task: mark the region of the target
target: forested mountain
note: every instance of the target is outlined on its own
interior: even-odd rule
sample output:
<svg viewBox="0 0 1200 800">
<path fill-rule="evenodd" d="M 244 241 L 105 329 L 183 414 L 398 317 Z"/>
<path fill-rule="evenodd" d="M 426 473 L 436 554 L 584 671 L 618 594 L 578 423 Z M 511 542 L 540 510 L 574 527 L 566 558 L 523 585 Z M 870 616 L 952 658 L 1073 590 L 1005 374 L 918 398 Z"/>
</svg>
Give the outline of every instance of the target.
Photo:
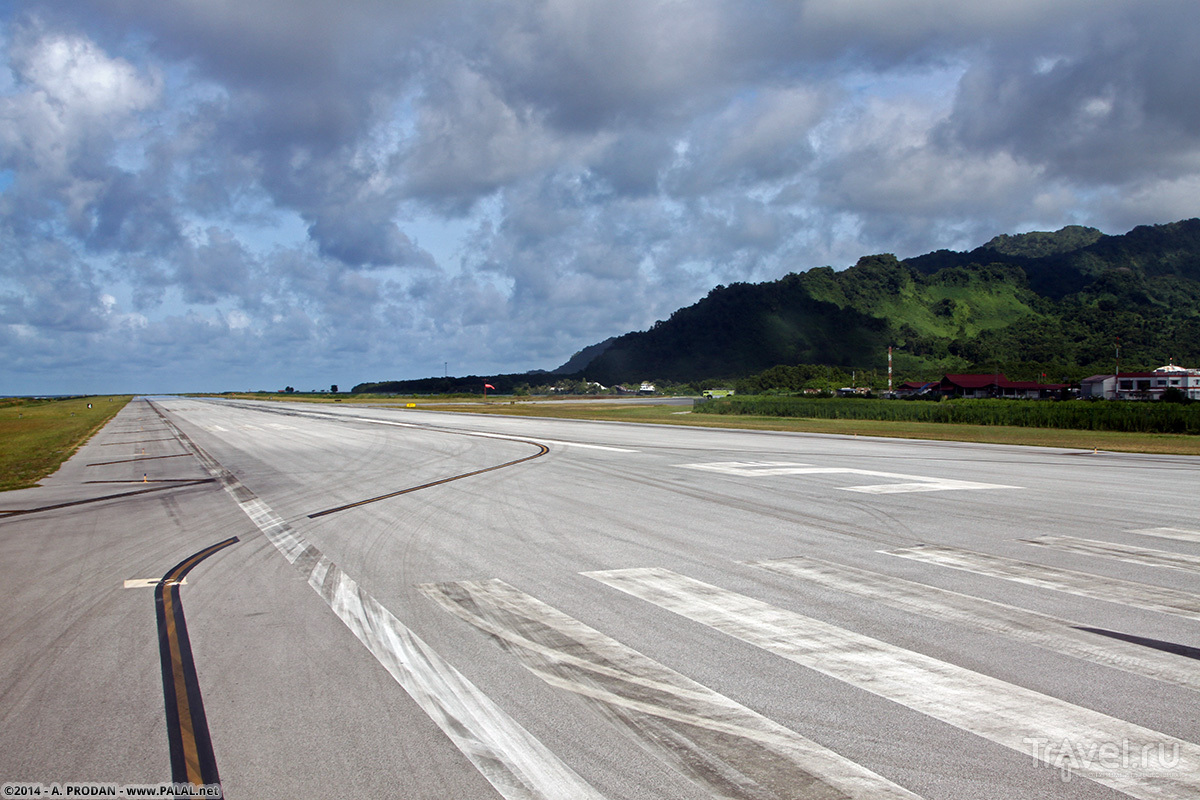
<svg viewBox="0 0 1200 800">
<path fill-rule="evenodd" d="M 564 376 L 612 385 L 646 380 L 685 383 L 743 378 L 779 365 L 818 365 L 878 374 L 885 370 L 887 348 L 892 345 L 897 379 L 934 379 L 945 373 L 1003 371 L 1011 378 L 1074 381 L 1091 374 L 1113 372 L 1119 338 L 1122 371 L 1152 368 L 1169 362 L 1200 368 L 1200 218 L 1163 225 L 1138 227 L 1124 235 L 1108 236 L 1093 228 L 1069 226 L 1057 231 L 998 236 L 968 253 L 943 250 L 900 261 L 890 254 L 866 256 L 846 271 L 823 266 L 766 283 L 717 286 L 700 302 L 679 310 L 647 331 L 630 333 L 585 348 L 552 373 L 360 383 L 353 391 L 416 392 L 479 392 L 487 380 L 500 392 Z"/>
<path fill-rule="evenodd" d="M 704 299 L 646 330 L 618 337 L 576 374 L 608 384 L 650 379 L 685 381 L 746 376 L 779 364 L 822 364 L 854 369 L 883 370 L 888 346 L 895 347 L 896 372 L 910 378 L 935 377 L 941 373 L 1001 369 L 1014 378 L 1047 375 L 1051 380 L 1076 379 L 1095 372 L 1112 372 L 1119 336 L 1123 369 L 1155 367 L 1171 360 L 1189 366 L 1200 366 L 1200 219 L 1138 228 L 1120 236 L 1107 236 L 1094 229 L 1071 226 L 1056 232 L 1000 236 L 970 252 L 940 251 L 901 261 L 890 255 L 866 256 L 850 269 L 817 268 L 769 282 L 715 287 Z"/>
</svg>

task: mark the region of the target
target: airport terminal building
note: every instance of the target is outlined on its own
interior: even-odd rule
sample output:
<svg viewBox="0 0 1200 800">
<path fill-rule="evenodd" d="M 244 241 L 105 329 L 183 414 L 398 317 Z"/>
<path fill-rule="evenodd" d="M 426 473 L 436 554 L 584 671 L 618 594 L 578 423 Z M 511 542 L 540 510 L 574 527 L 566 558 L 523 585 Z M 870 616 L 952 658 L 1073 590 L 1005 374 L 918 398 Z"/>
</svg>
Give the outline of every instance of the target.
<svg viewBox="0 0 1200 800">
<path fill-rule="evenodd" d="M 1121 373 L 1117 375 L 1095 375 L 1081 381 L 1081 397 L 1099 399 L 1142 400 L 1159 400 L 1168 389 L 1177 389 L 1190 399 L 1200 400 L 1200 369 L 1188 369 L 1171 363 L 1148 372 Z"/>
</svg>

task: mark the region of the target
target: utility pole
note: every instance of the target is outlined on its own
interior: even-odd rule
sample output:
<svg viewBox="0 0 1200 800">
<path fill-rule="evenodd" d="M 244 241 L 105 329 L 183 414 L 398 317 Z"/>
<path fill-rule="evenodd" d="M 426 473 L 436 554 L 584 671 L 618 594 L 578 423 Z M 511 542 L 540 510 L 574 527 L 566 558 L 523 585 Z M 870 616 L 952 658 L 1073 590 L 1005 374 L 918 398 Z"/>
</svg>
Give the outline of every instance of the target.
<svg viewBox="0 0 1200 800">
<path fill-rule="evenodd" d="M 893 389 L 893 369 L 892 346 L 889 346 L 888 351 L 888 387 L 887 389 L 889 397 L 892 395 Z"/>
</svg>

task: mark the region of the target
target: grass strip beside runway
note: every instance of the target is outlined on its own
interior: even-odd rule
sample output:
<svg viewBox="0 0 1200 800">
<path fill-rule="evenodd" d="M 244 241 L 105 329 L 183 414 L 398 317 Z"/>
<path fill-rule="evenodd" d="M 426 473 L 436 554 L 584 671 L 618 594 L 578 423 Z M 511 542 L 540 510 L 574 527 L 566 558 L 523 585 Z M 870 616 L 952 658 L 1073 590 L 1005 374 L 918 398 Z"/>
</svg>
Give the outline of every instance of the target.
<svg viewBox="0 0 1200 800">
<path fill-rule="evenodd" d="M 37 485 L 40 480 L 53 472 L 130 401 L 130 396 L 114 397 L 83 397 L 63 399 L 37 399 L 15 398 L 0 400 L 0 491 L 26 488 Z"/>
</svg>

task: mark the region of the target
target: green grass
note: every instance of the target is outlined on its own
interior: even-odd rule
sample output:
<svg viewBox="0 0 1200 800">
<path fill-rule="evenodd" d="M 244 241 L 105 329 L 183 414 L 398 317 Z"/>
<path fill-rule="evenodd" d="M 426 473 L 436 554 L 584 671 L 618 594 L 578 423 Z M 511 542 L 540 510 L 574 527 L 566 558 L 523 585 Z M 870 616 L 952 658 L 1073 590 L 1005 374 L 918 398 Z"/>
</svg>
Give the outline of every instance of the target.
<svg viewBox="0 0 1200 800">
<path fill-rule="evenodd" d="M 713 401 L 695 409 L 702 414 L 769 416 L 820 419 L 847 419 L 1044 428 L 1158 434 L 1200 434 L 1200 404 L 1181 405 L 1172 403 L 1121 401 L 1094 402 L 1079 400 L 1057 402 L 1003 399 L 957 399 L 938 402 L 795 397 L 791 396 L 745 396 Z"/>
<path fill-rule="evenodd" d="M 128 403 L 130 396 L 115 397 L 90 397 L 46 400 L 8 399 L 0 401 L 0 491 L 34 487 L 41 479 L 52 473 L 97 431 Z"/>
</svg>

